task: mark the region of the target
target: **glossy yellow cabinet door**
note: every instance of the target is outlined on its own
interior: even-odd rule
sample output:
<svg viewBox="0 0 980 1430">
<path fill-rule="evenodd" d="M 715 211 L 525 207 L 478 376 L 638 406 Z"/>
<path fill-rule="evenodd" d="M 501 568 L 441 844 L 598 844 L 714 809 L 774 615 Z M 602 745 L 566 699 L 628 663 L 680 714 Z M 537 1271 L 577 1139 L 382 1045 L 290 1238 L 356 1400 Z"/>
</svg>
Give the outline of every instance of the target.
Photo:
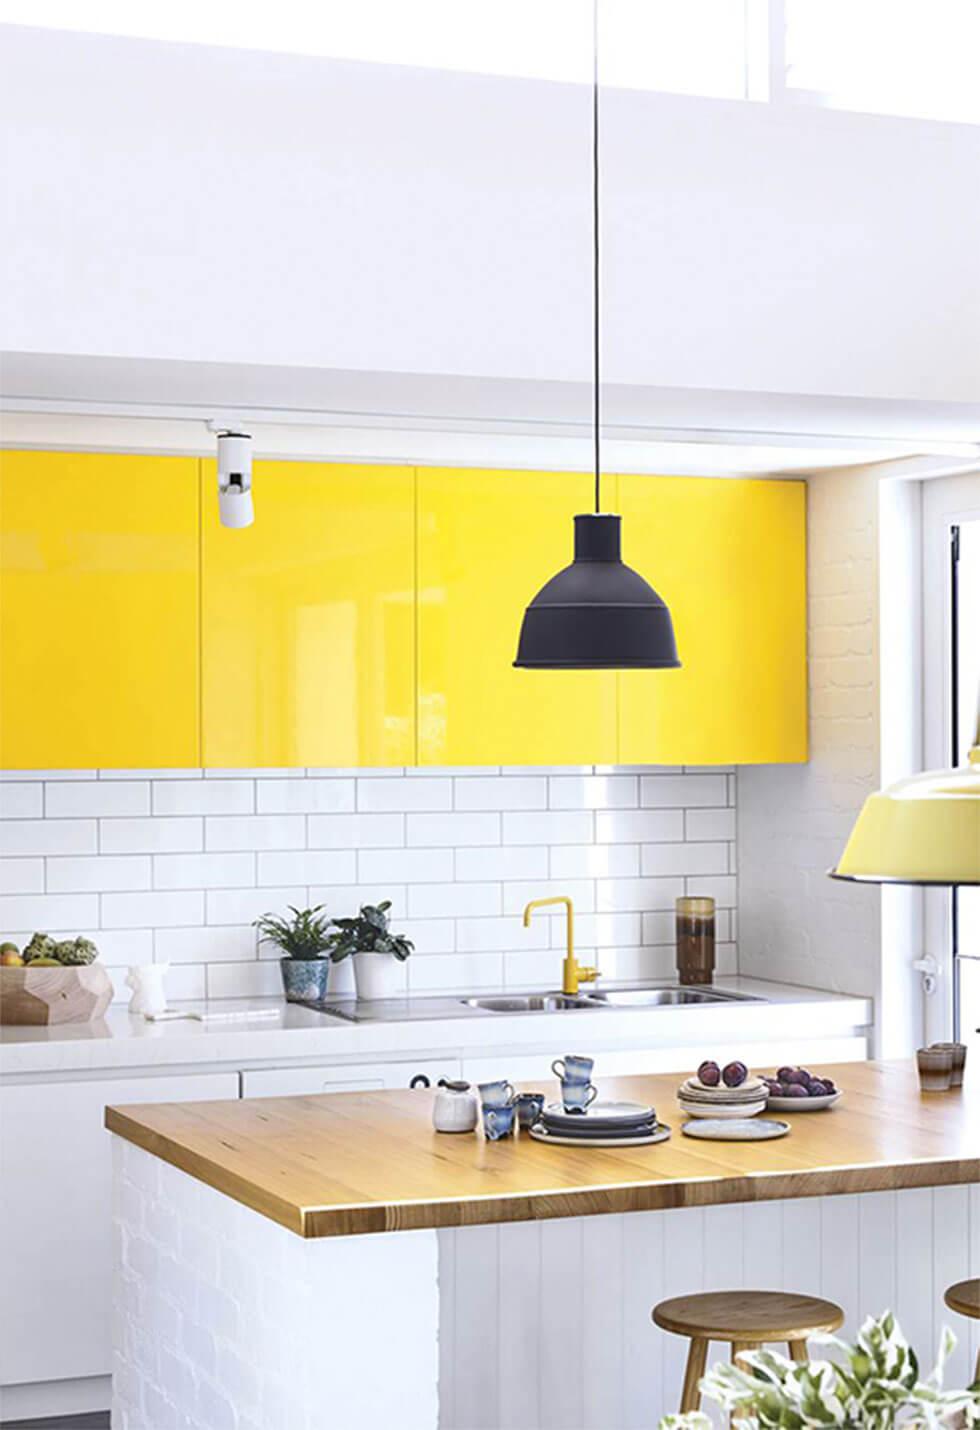
<svg viewBox="0 0 980 1430">
<path fill-rule="evenodd" d="M 239 530 L 222 528 L 218 519 L 214 462 L 202 462 L 203 596 L 203 739 L 205 764 L 212 767 L 405 765 L 414 762 L 415 601 L 414 472 L 412 468 L 262 461 L 253 466 L 254 526 Z"/>
<path fill-rule="evenodd" d="M 43 452 L 5 452 L 0 461 L 0 768 L 178 767 L 199 765 L 198 550 L 198 461 L 190 459 Z"/>
<path fill-rule="evenodd" d="M 588 475 L 535 472 L 419 469 L 419 762 L 424 765 L 539 764 L 612 763 L 616 758 L 616 678 L 615 673 L 517 670 L 513 666 L 524 609 L 543 584 L 572 559 L 573 515 L 590 509 L 592 484 Z"/>
<path fill-rule="evenodd" d="M 805 485 L 802 481 L 670 478 L 619 476 L 619 506 L 624 518 L 623 558 L 647 578 L 671 608 L 682 669 L 620 673 L 620 760 L 625 763 L 681 764 L 791 762 L 807 759 L 806 580 Z"/>
</svg>

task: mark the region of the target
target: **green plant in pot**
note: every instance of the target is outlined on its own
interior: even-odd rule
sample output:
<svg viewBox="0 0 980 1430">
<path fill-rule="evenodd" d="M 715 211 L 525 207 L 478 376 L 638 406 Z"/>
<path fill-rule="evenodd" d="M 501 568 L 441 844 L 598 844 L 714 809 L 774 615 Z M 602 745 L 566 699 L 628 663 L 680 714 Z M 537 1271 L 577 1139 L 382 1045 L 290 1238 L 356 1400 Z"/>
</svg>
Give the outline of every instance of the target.
<svg viewBox="0 0 980 1430">
<path fill-rule="evenodd" d="M 288 917 L 267 913 L 253 923 L 259 934 L 259 942 L 272 944 L 281 951 L 280 966 L 285 994 L 288 1001 L 307 1002 L 322 1000 L 326 996 L 331 962 L 332 935 L 330 918 L 323 912 L 323 905 L 302 910 L 289 906 Z"/>
<path fill-rule="evenodd" d="M 415 947 L 407 937 L 390 932 L 388 913 L 392 901 L 386 900 L 376 906 L 364 905 L 356 918 L 341 918 L 334 921 L 336 929 L 332 942 L 331 959 L 337 963 L 352 956 L 358 998 L 377 999 L 396 996 L 403 986 L 399 970 Z"/>
</svg>

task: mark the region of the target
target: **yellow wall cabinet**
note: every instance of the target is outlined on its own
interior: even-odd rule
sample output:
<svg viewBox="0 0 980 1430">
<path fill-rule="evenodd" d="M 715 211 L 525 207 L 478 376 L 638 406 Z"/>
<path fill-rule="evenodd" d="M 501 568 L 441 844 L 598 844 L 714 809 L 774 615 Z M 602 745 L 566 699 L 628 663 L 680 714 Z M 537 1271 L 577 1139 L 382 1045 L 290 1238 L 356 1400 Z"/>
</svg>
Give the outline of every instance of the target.
<svg viewBox="0 0 980 1430">
<path fill-rule="evenodd" d="M 221 527 L 218 517 L 214 463 L 202 462 L 202 589 L 203 753 L 207 766 L 378 766 L 415 763 L 415 474 L 412 468 L 263 461 L 254 464 L 255 525 L 238 531 Z"/>
<path fill-rule="evenodd" d="M 614 763 L 617 749 L 616 673 L 518 670 L 513 667 L 523 610 L 542 585 L 572 558 L 573 515 L 590 509 L 592 487 L 589 475 L 536 472 L 418 469 L 419 648 L 419 763 L 423 765 L 540 764 Z"/>
<path fill-rule="evenodd" d="M 193 766 L 200 763 L 199 726 L 198 461 L 190 459 L 38 452 L 0 452 L 0 769 Z"/>
<path fill-rule="evenodd" d="M 524 608 L 544 583 L 572 558 L 572 516 L 591 507 L 589 475 L 257 461 L 254 526 L 225 530 L 218 521 L 214 464 L 191 459 L 15 452 L 0 457 L 0 768 L 655 764 L 786 762 L 806 759 L 805 485 L 801 482 L 620 476 L 605 480 L 607 508 L 623 512 L 624 559 L 652 583 L 673 611 L 681 670 L 620 672 L 519 671 L 512 666 Z"/>
<path fill-rule="evenodd" d="M 806 574 L 805 482 L 792 480 L 657 478 L 630 475 L 618 477 L 618 499 L 623 518 L 624 559 L 650 581 L 671 608 L 682 667 L 678 670 L 620 672 L 619 760 L 623 763 L 714 764 L 804 761 L 807 757 Z"/>
</svg>

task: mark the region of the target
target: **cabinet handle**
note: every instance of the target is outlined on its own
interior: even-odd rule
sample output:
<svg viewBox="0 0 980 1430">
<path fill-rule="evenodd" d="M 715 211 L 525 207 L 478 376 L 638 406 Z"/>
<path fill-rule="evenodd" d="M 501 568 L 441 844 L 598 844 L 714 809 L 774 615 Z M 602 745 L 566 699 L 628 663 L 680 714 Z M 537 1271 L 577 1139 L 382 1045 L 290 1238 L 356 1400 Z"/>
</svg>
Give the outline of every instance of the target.
<svg viewBox="0 0 980 1430">
<path fill-rule="evenodd" d="M 422 1088 L 427 1089 L 431 1087 L 431 1083 L 429 1077 L 423 1073 L 418 1073 L 411 1078 L 409 1084 L 410 1089 Z"/>
</svg>

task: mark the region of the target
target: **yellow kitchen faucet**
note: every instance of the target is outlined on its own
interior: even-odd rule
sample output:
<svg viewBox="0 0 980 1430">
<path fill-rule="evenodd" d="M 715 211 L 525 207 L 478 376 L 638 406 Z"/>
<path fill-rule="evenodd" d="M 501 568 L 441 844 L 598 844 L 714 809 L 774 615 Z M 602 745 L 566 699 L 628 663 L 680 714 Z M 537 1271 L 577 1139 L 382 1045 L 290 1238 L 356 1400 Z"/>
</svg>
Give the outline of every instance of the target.
<svg viewBox="0 0 980 1430">
<path fill-rule="evenodd" d="M 566 955 L 563 963 L 562 992 L 567 995 L 578 995 L 580 981 L 595 982 L 601 974 L 597 967 L 587 967 L 579 964 L 575 955 L 574 936 L 574 909 L 572 899 L 567 896 L 555 896 L 530 901 L 525 907 L 523 917 L 524 927 L 530 927 L 532 911 L 542 907 L 563 904 L 566 908 Z"/>
</svg>

